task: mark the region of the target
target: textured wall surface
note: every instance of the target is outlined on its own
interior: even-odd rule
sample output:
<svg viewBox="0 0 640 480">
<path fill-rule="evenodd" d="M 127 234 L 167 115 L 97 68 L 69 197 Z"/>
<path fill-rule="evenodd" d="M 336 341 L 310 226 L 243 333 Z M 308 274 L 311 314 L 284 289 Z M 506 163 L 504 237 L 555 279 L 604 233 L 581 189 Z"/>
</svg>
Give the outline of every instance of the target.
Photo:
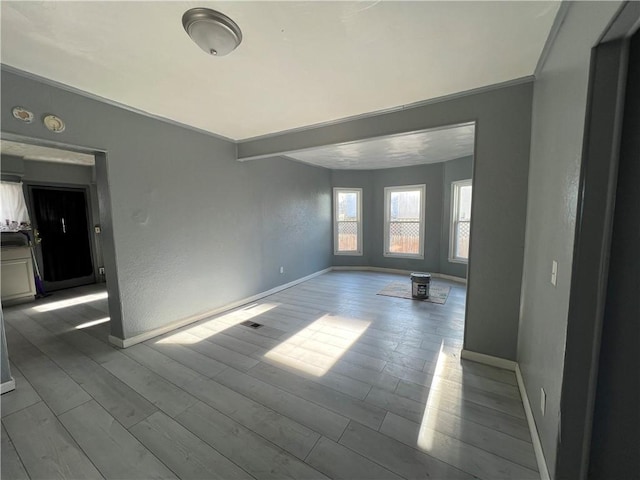
<svg viewBox="0 0 640 480">
<path fill-rule="evenodd" d="M 12 177 L 11 180 L 14 181 L 24 175 L 24 161 L 22 158 L 10 155 L 1 154 L 0 157 L 0 167 L 3 177 L 6 175 Z"/>
<path fill-rule="evenodd" d="M 518 359 L 532 407 L 547 463 L 553 477 L 556 457 L 556 448 L 559 441 L 560 394 L 562 382 L 575 228 L 577 197 L 585 119 L 591 48 L 618 8 L 619 2 L 575 2 L 571 6 L 541 73 L 535 83 L 533 106 L 525 255 L 518 343 Z M 557 286 L 553 286 L 550 281 L 552 259 L 558 262 Z M 541 387 L 547 393 L 546 414 L 542 415 L 539 404 Z"/>
<path fill-rule="evenodd" d="M 87 166 L 48 162 L 38 161 L 24 160 L 24 182 L 32 181 L 40 183 L 63 184 L 89 185 L 93 182 L 95 182 L 94 177 L 93 167 Z"/>
<path fill-rule="evenodd" d="M 331 197 L 330 171 L 276 158 L 259 163 L 240 163 L 235 160 L 235 145 L 227 141 L 120 109 L 10 72 L 2 71 L 2 128 L 4 132 L 98 149 L 106 151 L 106 161 L 98 157 L 96 167 L 103 231 L 103 243 L 112 318 L 112 332 L 116 337 L 126 338 L 261 292 L 328 267 L 331 263 Z M 38 117 L 51 111 L 66 121 L 67 129 L 58 135 L 49 132 L 38 122 L 28 125 L 17 122 L 10 114 L 13 105 L 27 105 Z M 279 266 L 284 266 L 284 274 L 279 274 Z"/>
</svg>

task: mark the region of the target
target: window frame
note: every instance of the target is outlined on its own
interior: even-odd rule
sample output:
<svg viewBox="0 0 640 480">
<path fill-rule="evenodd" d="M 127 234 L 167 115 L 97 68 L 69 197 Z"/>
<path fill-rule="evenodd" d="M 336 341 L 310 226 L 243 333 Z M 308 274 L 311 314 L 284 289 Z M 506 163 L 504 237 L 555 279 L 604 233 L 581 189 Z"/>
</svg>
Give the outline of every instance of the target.
<svg viewBox="0 0 640 480">
<path fill-rule="evenodd" d="M 425 222 L 426 200 L 426 184 L 411 185 L 393 186 L 384 187 L 384 243 L 383 256 L 391 258 L 424 259 L 425 243 Z M 420 191 L 421 198 L 420 204 L 419 227 L 419 251 L 417 254 L 409 253 L 404 253 L 390 252 L 390 210 L 391 204 L 390 199 L 392 193 L 399 192 L 415 191 L 416 190 Z"/>
<path fill-rule="evenodd" d="M 359 256 L 363 256 L 363 230 L 362 207 L 363 188 L 339 187 L 333 187 L 333 221 L 334 255 Z M 338 193 L 356 193 L 357 199 L 357 250 L 343 251 L 339 250 L 339 232 L 338 225 L 340 221 L 338 218 Z"/>
<path fill-rule="evenodd" d="M 458 221 L 459 213 L 459 193 L 462 187 L 469 186 L 472 188 L 472 201 L 471 205 L 473 205 L 473 179 L 465 179 L 452 182 L 451 185 L 451 205 L 449 223 L 449 246 L 448 261 L 452 263 L 464 264 L 468 264 L 468 258 L 459 257 L 455 256 L 456 232 L 456 225 Z M 471 218 L 468 223 L 471 227 Z"/>
</svg>

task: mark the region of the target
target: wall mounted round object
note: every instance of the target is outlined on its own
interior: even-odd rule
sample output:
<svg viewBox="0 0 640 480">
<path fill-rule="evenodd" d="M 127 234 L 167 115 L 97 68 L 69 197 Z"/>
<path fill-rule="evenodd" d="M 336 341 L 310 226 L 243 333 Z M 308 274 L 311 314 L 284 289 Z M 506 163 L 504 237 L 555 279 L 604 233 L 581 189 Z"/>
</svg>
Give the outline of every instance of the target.
<svg viewBox="0 0 640 480">
<path fill-rule="evenodd" d="M 66 126 L 62 119 L 54 115 L 46 115 L 43 120 L 43 122 L 47 129 L 55 133 L 60 133 L 64 131 Z"/>
<path fill-rule="evenodd" d="M 12 113 L 14 117 L 15 118 L 24 122 L 25 123 L 32 123 L 34 117 L 33 113 L 20 106 L 17 106 L 12 109 Z"/>
</svg>

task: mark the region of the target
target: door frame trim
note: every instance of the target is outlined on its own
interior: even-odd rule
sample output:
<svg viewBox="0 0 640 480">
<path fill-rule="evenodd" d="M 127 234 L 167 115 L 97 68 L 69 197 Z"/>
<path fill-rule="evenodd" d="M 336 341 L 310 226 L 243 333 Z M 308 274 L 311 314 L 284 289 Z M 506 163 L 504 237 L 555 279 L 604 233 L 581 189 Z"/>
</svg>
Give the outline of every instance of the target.
<svg viewBox="0 0 640 480">
<path fill-rule="evenodd" d="M 563 369 L 557 451 L 554 478 L 586 479 L 588 471 L 602 329 L 608 274 L 610 245 L 612 233 L 627 70 L 629 38 L 637 31 L 640 24 L 640 2 L 625 2 L 603 33 L 599 42 L 592 50 L 579 186 L 565 352 Z"/>
</svg>

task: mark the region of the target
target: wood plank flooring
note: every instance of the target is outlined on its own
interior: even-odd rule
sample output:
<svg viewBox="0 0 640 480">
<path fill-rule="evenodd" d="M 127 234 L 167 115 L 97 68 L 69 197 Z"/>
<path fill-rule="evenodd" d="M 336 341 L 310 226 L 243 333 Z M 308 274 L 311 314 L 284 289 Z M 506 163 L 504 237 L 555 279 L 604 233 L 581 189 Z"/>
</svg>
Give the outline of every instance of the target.
<svg viewBox="0 0 640 480">
<path fill-rule="evenodd" d="M 436 279 L 452 288 L 445 306 L 376 295 L 388 283 L 410 279 L 392 274 L 342 271 L 328 273 L 248 305 L 179 329 L 122 351 L 107 344 L 108 324 L 84 325 L 109 315 L 102 288 L 96 285 L 63 291 L 35 303 L 7 308 L 4 312 L 9 355 L 17 389 L 2 396 L 2 478 L 110 478 L 329 479 L 539 479 L 538 470 L 514 373 L 460 359 L 464 326 L 465 288 L 459 284 Z M 60 302 L 87 297 L 92 301 L 71 305 Z M 247 320 L 263 325 L 255 330 L 240 323 Z"/>
</svg>

